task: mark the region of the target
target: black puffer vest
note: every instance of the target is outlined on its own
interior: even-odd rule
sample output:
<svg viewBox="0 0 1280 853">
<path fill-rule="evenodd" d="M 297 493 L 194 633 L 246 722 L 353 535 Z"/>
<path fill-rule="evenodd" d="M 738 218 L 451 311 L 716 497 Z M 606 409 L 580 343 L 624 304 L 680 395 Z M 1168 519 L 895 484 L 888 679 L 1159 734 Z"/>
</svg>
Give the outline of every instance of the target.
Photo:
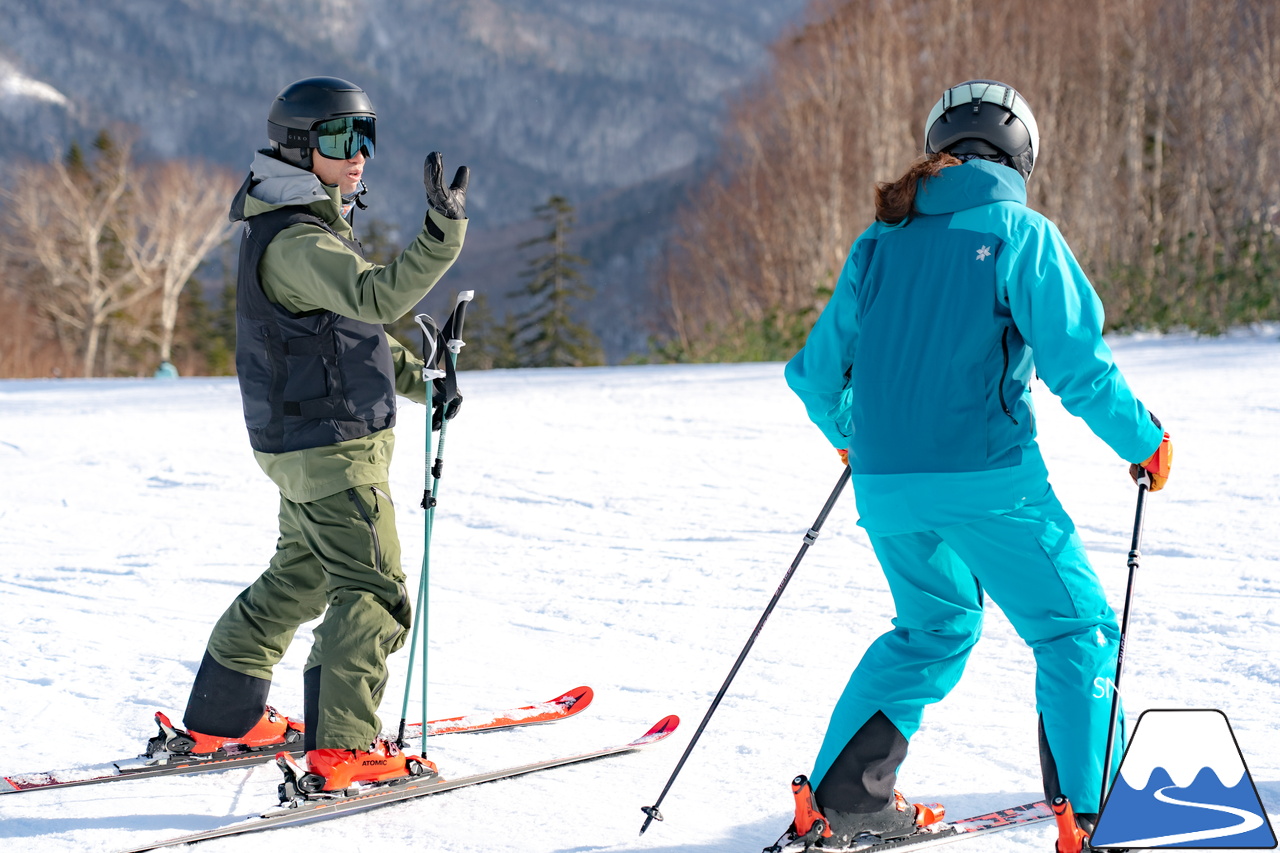
<svg viewBox="0 0 1280 853">
<path fill-rule="evenodd" d="M 393 364 L 384 328 L 322 310 L 295 314 L 270 301 L 263 291 L 257 269 L 268 243 L 283 229 L 301 222 L 321 226 L 363 257 L 360 246 L 340 236 L 319 217 L 303 208 L 291 205 L 247 219 L 240 251 L 237 290 L 237 334 L 236 363 L 245 418 L 252 447 L 259 452 L 277 453 L 322 446 L 360 437 L 394 426 L 396 408 Z"/>
</svg>

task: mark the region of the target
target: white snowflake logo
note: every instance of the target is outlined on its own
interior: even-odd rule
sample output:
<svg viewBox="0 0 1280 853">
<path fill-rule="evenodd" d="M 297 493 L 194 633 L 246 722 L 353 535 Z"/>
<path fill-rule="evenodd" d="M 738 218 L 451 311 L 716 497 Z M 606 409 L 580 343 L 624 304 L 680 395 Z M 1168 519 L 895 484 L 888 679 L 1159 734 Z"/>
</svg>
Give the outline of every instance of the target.
<svg viewBox="0 0 1280 853">
<path fill-rule="evenodd" d="M 976 261 L 983 261 L 991 255 L 991 248 L 985 245 L 977 249 Z"/>
</svg>

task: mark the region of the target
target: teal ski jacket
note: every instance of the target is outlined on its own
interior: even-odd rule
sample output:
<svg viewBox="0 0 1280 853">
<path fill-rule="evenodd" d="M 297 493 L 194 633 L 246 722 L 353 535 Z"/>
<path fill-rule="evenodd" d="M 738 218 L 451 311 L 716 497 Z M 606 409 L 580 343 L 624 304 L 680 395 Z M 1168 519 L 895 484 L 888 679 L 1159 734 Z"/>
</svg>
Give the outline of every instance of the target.
<svg viewBox="0 0 1280 853">
<path fill-rule="evenodd" d="M 936 529 L 1010 511 L 1048 491 L 1047 471 L 1038 448 L 1029 383 L 1034 373 L 1119 456 L 1131 462 L 1145 461 L 1160 445 L 1163 431 L 1130 389 L 1102 336 L 1103 306 L 1055 224 L 1026 206 L 1025 181 L 1012 168 L 976 159 L 947 169 L 920 184 L 914 216 L 895 226 L 875 222 L 855 241 L 830 299 L 801 350 L 787 365 L 784 376 L 833 446 L 848 449 L 861 526 L 886 534 Z"/>
</svg>

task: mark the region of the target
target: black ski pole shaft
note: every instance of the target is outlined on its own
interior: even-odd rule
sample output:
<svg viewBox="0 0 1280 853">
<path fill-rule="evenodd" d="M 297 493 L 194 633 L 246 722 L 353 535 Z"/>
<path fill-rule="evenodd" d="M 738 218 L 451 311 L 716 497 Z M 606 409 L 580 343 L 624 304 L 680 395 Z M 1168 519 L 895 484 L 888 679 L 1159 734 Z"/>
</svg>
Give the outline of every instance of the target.
<svg viewBox="0 0 1280 853">
<path fill-rule="evenodd" d="M 1150 483 L 1150 475 L 1144 471 L 1139 480 L 1134 526 L 1127 565 L 1129 570 L 1118 644 L 1115 676 L 1112 685 L 1113 694 L 1103 761 L 1099 810 L 1105 802 L 1109 784 L 1112 760 L 1119 721 L 1120 699 L 1120 685 L 1125 656 L 1127 638 L 1134 595 L 1136 574 L 1141 558 L 1140 550 L 1145 512 L 1145 501 Z"/>
<path fill-rule="evenodd" d="M 851 470 L 846 466 L 811 528 L 806 532 L 802 545 L 743 648 L 724 682 L 654 804 L 641 808 L 646 818 L 640 830 L 642 836 L 653 820 L 663 820 L 659 808 L 719 705 L 773 610 L 810 546 L 814 544 L 821 528 L 851 476 Z"/>
</svg>

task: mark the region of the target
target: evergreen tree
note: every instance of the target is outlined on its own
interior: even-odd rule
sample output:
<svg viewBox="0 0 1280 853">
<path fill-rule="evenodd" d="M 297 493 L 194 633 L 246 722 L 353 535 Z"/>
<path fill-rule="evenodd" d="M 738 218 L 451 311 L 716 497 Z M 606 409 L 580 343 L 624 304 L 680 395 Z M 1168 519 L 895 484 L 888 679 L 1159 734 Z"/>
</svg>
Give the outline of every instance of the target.
<svg viewBox="0 0 1280 853">
<path fill-rule="evenodd" d="M 575 306 L 592 298 L 595 291 L 584 281 L 580 269 L 587 261 L 569 252 L 567 244 L 575 219 L 573 207 L 563 196 L 553 195 L 545 203 L 534 208 L 535 215 L 550 227 L 543 236 L 521 242 L 520 249 L 539 247 L 545 251 L 529 261 L 528 267 L 521 277 L 528 282 L 511 295 L 526 297 L 529 306 L 516 317 L 515 345 L 521 366 L 552 367 L 597 365 L 603 362 L 599 341 L 586 326 L 575 321 L 572 315 Z"/>
<path fill-rule="evenodd" d="M 490 307 L 485 293 L 477 293 L 467 311 L 464 336 L 467 341 L 465 369 L 491 369 L 514 368 L 522 365 L 515 345 L 516 333 L 516 321 L 508 311 L 500 322 Z"/>
</svg>

